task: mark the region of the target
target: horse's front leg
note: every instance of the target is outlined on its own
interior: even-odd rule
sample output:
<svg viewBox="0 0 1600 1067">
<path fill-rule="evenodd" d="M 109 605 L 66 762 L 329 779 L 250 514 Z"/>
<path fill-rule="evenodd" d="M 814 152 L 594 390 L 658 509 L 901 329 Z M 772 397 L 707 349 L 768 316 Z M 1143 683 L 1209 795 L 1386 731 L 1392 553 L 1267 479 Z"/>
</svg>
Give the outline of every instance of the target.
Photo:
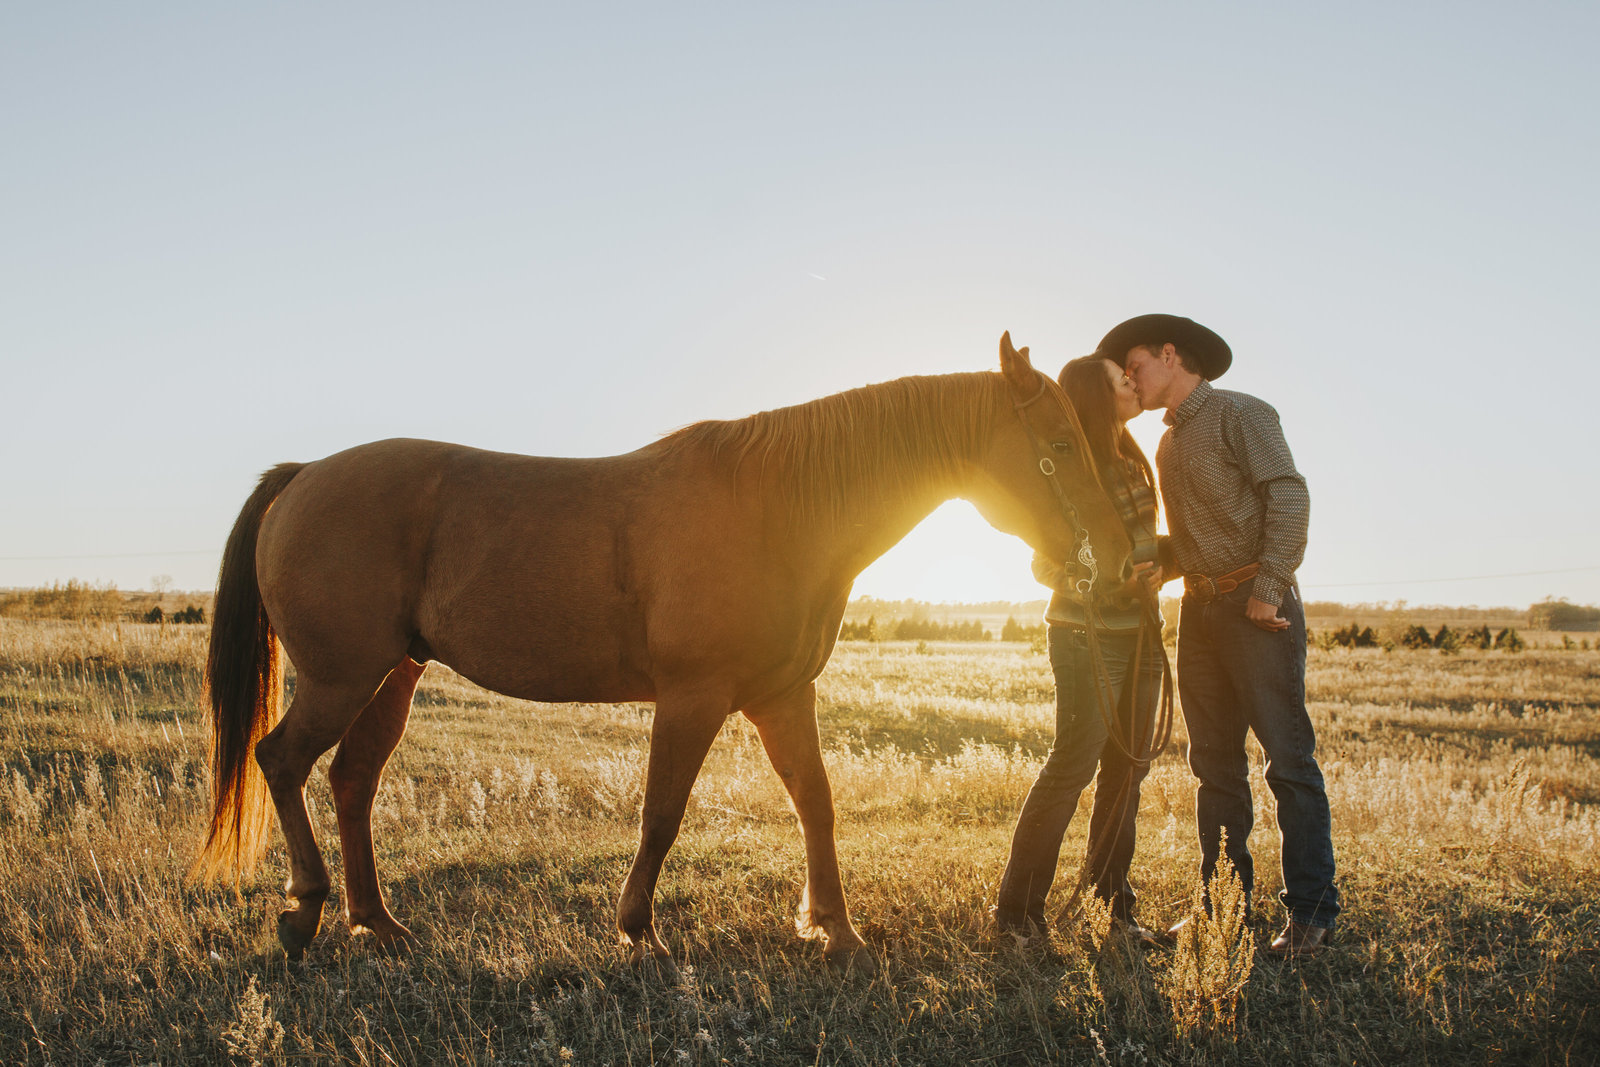
<svg viewBox="0 0 1600 1067">
<path fill-rule="evenodd" d="M 824 956 L 833 968 L 842 971 L 854 968 L 871 975 L 877 970 L 872 955 L 850 920 L 839 871 L 834 832 L 835 817 L 830 784 L 822 761 L 815 709 L 815 686 L 811 684 L 771 703 L 745 709 L 747 717 L 756 725 L 769 758 L 789 794 L 803 830 L 807 859 L 807 880 L 796 917 L 796 928 L 802 937 L 820 937 L 824 943 Z"/>
<path fill-rule="evenodd" d="M 653 917 L 653 893 L 665 856 L 676 838 L 692 787 L 710 746 L 731 710 L 731 701 L 700 694 L 660 694 L 653 722 L 641 823 L 641 842 L 620 896 L 617 921 L 624 944 L 631 948 L 631 959 L 637 963 L 651 957 L 664 961 L 671 956 L 658 934 Z"/>
</svg>

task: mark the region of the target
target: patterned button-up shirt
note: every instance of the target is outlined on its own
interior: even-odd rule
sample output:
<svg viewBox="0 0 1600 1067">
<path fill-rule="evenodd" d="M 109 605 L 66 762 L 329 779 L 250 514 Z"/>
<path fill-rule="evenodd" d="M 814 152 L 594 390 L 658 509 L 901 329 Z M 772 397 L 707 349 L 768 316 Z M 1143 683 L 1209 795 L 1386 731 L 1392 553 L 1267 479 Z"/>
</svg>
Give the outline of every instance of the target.
<svg viewBox="0 0 1600 1067">
<path fill-rule="evenodd" d="M 1310 503 L 1305 480 L 1296 470 L 1275 409 L 1248 394 L 1216 389 L 1207 381 L 1201 381 L 1184 401 L 1164 418 L 1169 427 L 1158 446 L 1157 463 L 1161 492 L 1171 531 L 1171 549 L 1182 573 L 1217 577 L 1257 561 L 1261 565 L 1251 595 L 1269 604 L 1280 605 L 1303 558 L 1307 540 Z"/>
</svg>

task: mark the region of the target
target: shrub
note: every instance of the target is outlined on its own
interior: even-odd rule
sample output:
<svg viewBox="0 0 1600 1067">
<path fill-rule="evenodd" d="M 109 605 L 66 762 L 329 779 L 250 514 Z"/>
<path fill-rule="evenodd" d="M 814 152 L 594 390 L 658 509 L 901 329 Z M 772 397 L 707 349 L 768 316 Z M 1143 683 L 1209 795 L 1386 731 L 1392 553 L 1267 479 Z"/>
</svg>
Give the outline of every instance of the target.
<svg viewBox="0 0 1600 1067">
<path fill-rule="evenodd" d="M 1446 654 L 1454 653 L 1459 650 L 1461 643 L 1460 635 L 1456 632 L 1451 630 L 1447 625 L 1442 624 L 1438 632 L 1433 637 L 1433 646 Z"/>
<path fill-rule="evenodd" d="M 1527 645 L 1514 628 L 1504 628 L 1494 637 L 1494 649 L 1514 653 L 1522 651 Z"/>
<path fill-rule="evenodd" d="M 853 622 L 847 621 L 842 624 L 839 635 L 839 640 L 864 640 L 878 642 L 884 639 L 874 614 L 864 622 Z"/>
<path fill-rule="evenodd" d="M 873 615 L 864 622 L 846 622 L 841 625 L 839 636 L 840 640 L 857 640 L 880 641 L 888 639 L 925 641 L 932 640 L 963 641 L 982 641 L 991 639 L 990 635 L 977 620 L 943 623 L 920 617 L 903 618 L 886 627 L 880 625 Z"/>
<path fill-rule="evenodd" d="M 1408 627 L 1402 634 L 1399 640 L 1399 646 L 1408 649 L 1432 649 L 1434 640 L 1425 627 L 1415 624 Z"/>
<path fill-rule="evenodd" d="M 1335 631 L 1331 638 L 1332 644 L 1341 647 L 1350 648 L 1379 647 L 1378 637 L 1371 627 L 1362 628 L 1352 622 L 1345 627 Z"/>
<path fill-rule="evenodd" d="M 1036 645 L 1044 639 L 1046 632 L 1046 627 L 1044 623 L 1035 624 L 1030 626 L 1021 624 L 1013 617 L 1009 617 L 1001 631 L 1001 641 L 1026 642 L 1031 645 Z"/>
</svg>

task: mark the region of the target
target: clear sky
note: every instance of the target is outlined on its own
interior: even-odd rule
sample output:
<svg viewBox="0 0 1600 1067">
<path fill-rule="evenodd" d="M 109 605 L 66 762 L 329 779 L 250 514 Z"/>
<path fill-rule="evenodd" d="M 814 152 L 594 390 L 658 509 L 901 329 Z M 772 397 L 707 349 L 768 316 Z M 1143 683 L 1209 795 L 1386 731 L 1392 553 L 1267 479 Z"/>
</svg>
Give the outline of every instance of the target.
<svg viewBox="0 0 1600 1067">
<path fill-rule="evenodd" d="M 1155 310 L 1194 316 L 1230 340 L 1236 363 L 1219 385 L 1257 394 L 1277 407 L 1314 500 L 1310 550 L 1300 573 L 1308 599 L 1518 605 L 1552 594 L 1600 604 L 1595 344 L 1600 126 L 1592 67 L 1600 10 L 1594 3 L 804 3 L 800 4 L 7 4 L 0 12 L 0 587 L 82 580 L 209 589 L 226 532 L 260 470 L 381 437 L 424 436 L 540 455 L 626 452 L 697 418 L 739 416 L 906 374 L 992 368 L 1003 329 L 1052 372 L 1125 317 Z M 944 509 L 862 577 L 857 593 L 938 600 L 1035 599 L 1025 549 L 958 504 Z M 1152 447 L 1162 428 L 1147 414 L 1135 430 Z"/>
</svg>

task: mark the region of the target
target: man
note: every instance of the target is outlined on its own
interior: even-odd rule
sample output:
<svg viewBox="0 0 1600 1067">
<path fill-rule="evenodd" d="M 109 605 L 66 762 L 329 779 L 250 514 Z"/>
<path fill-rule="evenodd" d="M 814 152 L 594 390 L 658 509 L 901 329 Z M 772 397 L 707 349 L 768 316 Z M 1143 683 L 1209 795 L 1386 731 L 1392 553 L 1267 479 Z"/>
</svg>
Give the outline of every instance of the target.
<svg viewBox="0 0 1600 1067">
<path fill-rule="evenodd" d="M 1306 622 L 1294 575 L 1305 549 L 1310 511 L 1305 481 L 1295 469 L 1275 409 L 1257 398 L 1210 385 L 1231 366 L 1232 352 L 1222 337 L 1188 318 L 1154 313 L 1122 322 L 1103 338 L 1097 352 L 1125 368 L 1146 410 L 1165 408 L 1167 429 L 1156 452 L 1160 487 L 1171 533 L 1171 556 L 1186 583 L 1180 617 L 1177 676 L 1182 709 L 1190 740 L 1189 765 L 1199 781 L 1196 806 L 1203 883 L 1208 885 L 1224 849 L 1248 898 L 1254 883 L 1247 838 L 1254 823 L 1245 746 L 1247 731 L 1253 731 L 1267 756 L 1265 778 L 1277 801 L 1287 925 L 1268 950 L 1280 956 L 1314 956 L 1328 946 L 1339 910 L 1328 803 L 1305 701 Z"/>
</svg>

